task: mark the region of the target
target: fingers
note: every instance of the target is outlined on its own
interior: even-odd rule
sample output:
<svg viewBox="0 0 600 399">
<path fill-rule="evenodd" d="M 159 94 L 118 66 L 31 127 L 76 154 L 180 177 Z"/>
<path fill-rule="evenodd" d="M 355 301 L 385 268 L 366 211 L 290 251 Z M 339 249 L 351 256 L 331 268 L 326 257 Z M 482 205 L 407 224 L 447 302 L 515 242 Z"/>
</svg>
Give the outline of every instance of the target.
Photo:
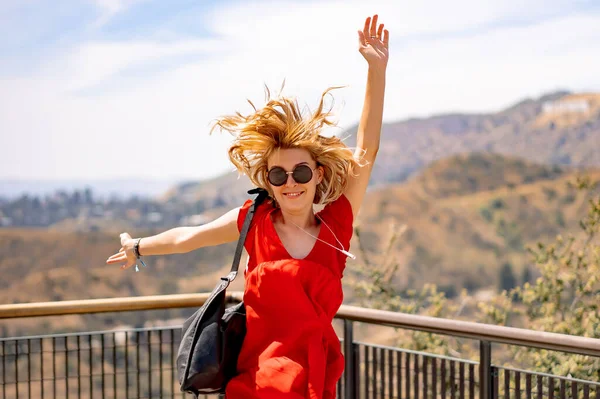
<svg viewBox="0 0 600 399">
<path fill-rule="evenodd" d="M 131 239 L 131 236 L 125 232 L 120 234 L 121 247 L 117 253 L 111 256 L 106 260 L 106 264 L 122 264 L 121 268 L 124 269 L 131 267 L 135 263 L 127 256 L 125 245 L 126 241 Z"/>
<path fill-rule="evenodd" d="M 371 17 L 367 17 L 365 21 L 364 27 L 363 30 L 363 35 L 366 37 L 370 36 L 370 32 L 369 34 L 371 22 Z"/>
<path fill-rule="evenodd" d="M 387 29 L 385 31 L 384 29 L 383 42 L 386 49 L 388 48 L 389 36 L 389 32 Z"/>
<path fill-rule="evenodd" d="M 107 259 L 107 262 L 121 256 L 123 254 L 119 252 L 120 253 L 115 254 L 111 256 Z"/>
<path fill-rule="evenodd" d="M 371 17 L 367 17 L 362 31 L 362 37 L 359 32 L 359 42 L 361 45 L 370 39 L 374 39 L 376 38 L 385 42 L 386 38 L 389 33 L 388 31 L 384 29 L 384 23 L 378 25 L 378 15 L 376 14 Z M 386 35 L 384 38 L 384 34 Z"/>
<path fill-rule="evenodd" d="M 382 39 L 382 33 L 384 29 L 384 24 L 380 24 L 378 29 L 377 30 L 377 37 L 380 39 Z"/>
<path fill-rule="evenodd" d="M 378 16 L 379 15 L 375 14 L 372 19 L 370 28 L 369 32 L 370 36 L 376 36 L 377 34 L 377 26 Z"/>
<path fill-rule="evenodd" d="M 122 262 L 128 259 L 126 254 L 123 252 L 124 253 L 120 253 L 122 252 L 115 254 L 108 258 L 106 262 L 108 264 L 112 264 Z"/>
<path fill-rule="evenodd" d="M 123 253 L 119 253 L 121 254 L 116 254 L 107 259 L 106 264 L 122 264 L 120 269 L 126 269 L 134 265 L 136 263 L 129 260 L 129 258 Z M 121 263 L 126 262 L 123 264 Z"/>
<path fill-rule="evenodd" d="M 126 264 L 121 266 L 121 269 L 124 270 L 129 268 L 136 264 L 135 262 L 127 262 Z"/>
<path fill-rule="evenodd" d="M 367 45 L 366 42 L 365 36 L 363 32 L 359 30 L 358 33 L 359 46 L 361 47 L 365 47 Z"/>
</svg>

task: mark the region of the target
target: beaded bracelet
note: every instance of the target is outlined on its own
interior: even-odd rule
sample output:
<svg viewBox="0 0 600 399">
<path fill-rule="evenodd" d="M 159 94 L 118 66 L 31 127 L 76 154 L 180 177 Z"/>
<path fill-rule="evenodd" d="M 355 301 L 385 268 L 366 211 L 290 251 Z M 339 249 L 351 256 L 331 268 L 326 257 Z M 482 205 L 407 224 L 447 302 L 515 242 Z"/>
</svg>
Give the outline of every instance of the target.
<svg viewBox="0 0 600 399">
<path fill-rule="evenodd" d="M 139 252 L 139 244 L 141 240 L 141 238 L 138 238 L 135 242 L 133 247 L 134 253 L 134 254 L 138 260 L 139 259 L 143 266 L 146 267 L 146 266 L 145 262 L 141 259 L 141 256 Z M 136 262 L 135 268 L 136 272 L 139 272 L 139 268 Z"/>
</svg>

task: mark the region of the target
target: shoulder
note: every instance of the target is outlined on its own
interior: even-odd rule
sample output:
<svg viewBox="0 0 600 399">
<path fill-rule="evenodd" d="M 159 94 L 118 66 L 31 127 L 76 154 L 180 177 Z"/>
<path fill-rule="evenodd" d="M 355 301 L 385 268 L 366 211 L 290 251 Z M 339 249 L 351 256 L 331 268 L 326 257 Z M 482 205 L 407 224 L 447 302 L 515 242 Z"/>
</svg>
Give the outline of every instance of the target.
<svg viewBox="0 0 600 399">
<path fill-rule="evenodd" d="M 265 201 L 260 204 L 256 210 L 254 215 L 252 219 L 252 224 L 251 226 L 256 224 L 258 220 L 263 219 L 268 213 L 271 208 L 272 210 L 272 203 L 270 199 L 266 199 Z M 251 199 L 247 199 L 244 203 L 239 209 L 239 211 L 237 219 L 238 231 L 241 231 L 245 219 L 254 201 Z"/>
<path fill-rule="evenodd" d="M 341 221 L 345 224 L 352 225 L 354 217 L 351 204 L 345 194 L 341 194 L 339 198 L 327 204 L 320 213 L 320 216 L 328 216 L 337 221 Z"/>
<path fill-rule="evenodd" d="M 348 243 L 353 233 L 353 224 L 354 220 L 352 207 L 347 197 L 343 193 L 339 198 L 326 205 L 321 212 L 318 213 L 319 217 L 327 223 L 332 225 L 332 228 L 337 232 L 334 234 L 338 234 Z"/>
</svg>

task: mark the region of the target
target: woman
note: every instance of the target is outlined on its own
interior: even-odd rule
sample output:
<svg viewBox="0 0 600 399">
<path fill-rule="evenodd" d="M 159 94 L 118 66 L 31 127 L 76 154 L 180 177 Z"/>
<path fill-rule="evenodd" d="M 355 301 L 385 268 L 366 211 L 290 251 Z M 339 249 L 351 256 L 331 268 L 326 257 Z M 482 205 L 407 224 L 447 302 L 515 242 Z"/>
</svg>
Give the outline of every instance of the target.
<svg viewBox="0 0 600 399">
<path fill-rule="evenodd" d="M 230 159 L 239 171 L 245 173 L 254 184 L 269 191 L 270 199 L 257 208 L 245 245 L 250 258 L 245 274 L 244 300 L 247 313 L 247 333 L 238 361 L 238 375 L 227 385 L 227 398 L 335 398 L 336 384 L 342 373 L 344 364 L 339 342 L 332 326 L 332 320 L 343 299 L 341 280 L 352 236 L 352 223 L 360 208 L 379 146 L 388 56 L 388 34 L 376 16 L 366 19 L 363 31 L 358 31 L 360 52 L 369 64 L 365 100 L 357 134 L 357 147 L 353 154 L 337 137 L 327 138 L 319 134 L 324 125 L 330 125 L 329 114 L 323 111 L 324 93 L 317 110 L 307 118 L 302 116 L 297 103 L 289 98 L 272 99 L 262 108 L 247 116 L 238 114 L 219 119 L 215 125 L 234 134 L 235 139 L 229 151 Z M 212 222 L 201 226 L 175 228 L 151 237 L 132 239 L 128 233 L 121 234 L 121 250 L 107 260 L 107 264 L 122 264 L 124 270 L 136 264 L 134 245 L 138 245 L 139 254 L 144 256 L 188 252 L 199 248 L 237 240 L 245 216 L 251 203 L 250 199 L 242 207 L 234 209 Z M 313 212 L 314 202 L 327 205 L 318 214 Z"/>
</svg>

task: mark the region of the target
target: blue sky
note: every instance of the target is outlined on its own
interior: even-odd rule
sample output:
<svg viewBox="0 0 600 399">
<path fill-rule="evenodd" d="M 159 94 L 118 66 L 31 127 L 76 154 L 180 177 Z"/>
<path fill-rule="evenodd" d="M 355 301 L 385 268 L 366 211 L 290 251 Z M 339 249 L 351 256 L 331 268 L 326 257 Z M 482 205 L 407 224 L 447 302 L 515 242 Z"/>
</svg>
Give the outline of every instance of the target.
<svg viewBox="0 0 600 399">
<path fill-rule="evenodd" d="M 348 86 L 335 92 L 335 106 L 341 129 L 358 122 L 364 90 L 366 64 L 357 51 L 357 34 L 366 16 L 377 12 L 391 34 L 385 121 L 445 112 L 493 112 L 523 99 L 559 89 L 578 91 L 600 91 L 600 3 L 596 0 L 506 0 L 352 1 L 339 1 L 63 0 L 3 0 L 0 5 L 0 179 L 84 179 L 140 177 L 162 179 L 199 179 L 230 170 L 226 155 L 228 136 L 207 134 L 212 119 L 222 114 L 250 111 L 245 99 L 261 104 L 264 84 L 278 89 L 285 78 L 285 94 L 299 97 L 300 102 L 313 107 L 324 89 L 335 84 Z"/>
</svg>

